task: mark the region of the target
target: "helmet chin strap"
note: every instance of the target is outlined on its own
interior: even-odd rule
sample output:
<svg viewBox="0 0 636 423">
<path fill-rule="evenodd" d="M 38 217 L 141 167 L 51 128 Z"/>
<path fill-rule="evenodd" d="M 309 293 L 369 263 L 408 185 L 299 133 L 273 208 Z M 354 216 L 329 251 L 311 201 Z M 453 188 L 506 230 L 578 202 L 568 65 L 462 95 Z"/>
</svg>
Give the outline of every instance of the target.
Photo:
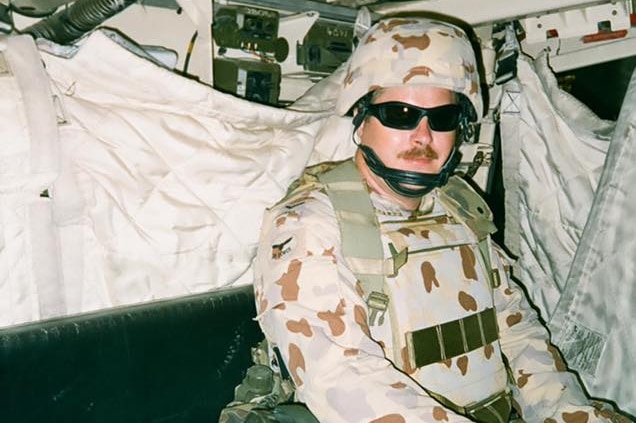
<svg viewBox="0 0 636 423">
<path fill-rule="evenodd" d="M 439 173 L 433 174 L 402 170 L 386 167 L 382 161 L 372 149 L 366 145 L 358 144 L 366 163 L 372 172 L 384 180 L 391 189 L 402 196 L 413 198 L 424 196 L 435 188 L 445 185 L 457 166 L 461 160 L 461 154 L 458 147 L 454 147 L 449 157 Z M 405 184 L 414 186 L 418 188 L 410 188 L 403 185 Z"/>
</svg>

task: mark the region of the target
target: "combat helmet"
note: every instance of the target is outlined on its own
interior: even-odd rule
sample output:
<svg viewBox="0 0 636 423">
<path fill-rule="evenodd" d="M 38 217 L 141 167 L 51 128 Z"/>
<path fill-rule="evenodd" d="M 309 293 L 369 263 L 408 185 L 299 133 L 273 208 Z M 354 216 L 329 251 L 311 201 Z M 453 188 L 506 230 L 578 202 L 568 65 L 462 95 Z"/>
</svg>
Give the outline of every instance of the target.
<svg viewBox="0 0 636 423">
<path fill-rule="evenodd" d="M 458 132 L 458 145 L 463 140 L 470 139 L 474 133 L 473 126 L 483 114 L 483 108 L 476 57 L 469 38 L 459 26 L 439 20 L 418 16 L 408 17 L 402 16 L 382 19 L 369 28 L 350 57 L 347 66 L 347 70 L 335 107 L 336 113 L 343 116 L 356 111 L 353 122 L 356 129 L 364 120 L 371 93 L 379 88 L 407 85 L 425 85 L 448 89 L 455 92 L 462 110 Z M 414 197 L 423 195 L 436 187 L 444 185 L 460 161 L 461 155 L 457 144 L 439 174 L 430 174 L 387 168 L 371 148 L 358 144 L 370 169 L 384 180 L 395 191 L 405 196 Z M 422 188 L 405 188 L 404 184 Z"/>
</svg>

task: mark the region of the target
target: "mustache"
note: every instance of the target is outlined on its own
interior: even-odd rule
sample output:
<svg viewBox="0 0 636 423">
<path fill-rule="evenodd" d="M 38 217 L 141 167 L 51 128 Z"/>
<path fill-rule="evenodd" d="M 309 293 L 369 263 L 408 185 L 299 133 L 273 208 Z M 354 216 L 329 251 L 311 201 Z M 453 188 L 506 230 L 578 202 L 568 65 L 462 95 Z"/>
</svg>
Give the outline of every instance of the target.
<svg viewBox="0 0 636 423">
<path fill-rule="evenodd" d="M 414 147 L 408 150 L 398 153 L 398 158 L 409 160 L 415 160 L 424 158 L 433 160 L 439 157 L 436 151 L 435 151 L 428 145 L 422 147 Z"/>
</svg>

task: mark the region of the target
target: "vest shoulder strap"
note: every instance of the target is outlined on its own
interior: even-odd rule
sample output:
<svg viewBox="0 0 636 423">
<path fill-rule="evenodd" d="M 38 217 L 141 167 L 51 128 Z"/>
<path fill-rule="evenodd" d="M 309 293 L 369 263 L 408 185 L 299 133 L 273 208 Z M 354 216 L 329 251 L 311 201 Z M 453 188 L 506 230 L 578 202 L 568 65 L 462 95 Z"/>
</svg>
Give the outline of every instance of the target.
<svg viewBox="0 0 636 423">
<path fill-rule="evenodd" d="M 380 234 L 379 226 L 369 194 L 361 176 L 358 171 L 353 160 L 347 160 L 319 175 L 317 177 L 333 205 L 341 234 L 342 249 L 346 262 L 360 283 L 370 312 L 368 321 L 370 325 L 381 324 L 388 306 L 388 296 L 384 293 L 385 275 L 395 274 L 394 263 L 392 259 L 385 260 Z"/>
<path fill-rule="evenodd" d="M 490 235 L 498 230 L 493 221 L 493 214 L 483 197 L 476 192 L 468 183 L 458 176 L 454 176 L 449 179 L 447 184 L 440 189 L 440 200 L 456 220 L 465 226 L 474 233 L 478 240 L 478 244 L 480 252 L 486 267 L 487 273 L 491 286 L 496 289 L 501 283 L 501 278 L 497 269 L 493 264 L 492 255 L 492 243 Z"/>
<path fill-rule="evenodd" d="M 496 227 L 493 222 L 493 214 L 485 200 L 465 181 L 461 178 L 457 176 L 451 177 L 446 185 L 440 188 L 440 199 L 455 219 L 464 224 L 476 235 L 478 239 L 482 239 L 497 231 Z"/>
</svg>

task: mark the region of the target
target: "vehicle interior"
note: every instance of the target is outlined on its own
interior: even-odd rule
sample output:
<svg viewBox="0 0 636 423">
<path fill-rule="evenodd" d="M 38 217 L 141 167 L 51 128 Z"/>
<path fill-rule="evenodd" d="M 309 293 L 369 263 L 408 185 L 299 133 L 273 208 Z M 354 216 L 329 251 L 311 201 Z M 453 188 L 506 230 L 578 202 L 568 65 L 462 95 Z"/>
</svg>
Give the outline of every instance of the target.
<svg viewBox="0 0 636 423">
<path fill-rule="evenodd" d="M 380 17 L 409 11 L 447 15 L 471 27 L 483 62 L 482 83 L 488 109 L 480 125 L 478 142 L 464 146 L 460 174 L 481 192 L 493 210 L 498 231 L 494 237 L 517 261 L 513 271 L 551 331 L 554 341 L 591 395 L 619 404 L 627 414 L 636 415 L 636 333 L 635 202 L 631 198 L 636 139 L 636 2 L 587 0 L 482 1 L 442 0 L 395 1 L 385 0 L 0 0 L 0 138 L 5 145 L 0 164 L 0 420 L 4 422 L 216 422 L 252 362 L 251 350 L 262 338 L 256 318 L 251 269 L 263 210 L 278 200 L 306 165 L 350 157 L 356 147 L 340 134 L 350 130 L 350 119 L 333 114 L 333 104 L 348 58 L 363 30 Z"/>
</svg>

